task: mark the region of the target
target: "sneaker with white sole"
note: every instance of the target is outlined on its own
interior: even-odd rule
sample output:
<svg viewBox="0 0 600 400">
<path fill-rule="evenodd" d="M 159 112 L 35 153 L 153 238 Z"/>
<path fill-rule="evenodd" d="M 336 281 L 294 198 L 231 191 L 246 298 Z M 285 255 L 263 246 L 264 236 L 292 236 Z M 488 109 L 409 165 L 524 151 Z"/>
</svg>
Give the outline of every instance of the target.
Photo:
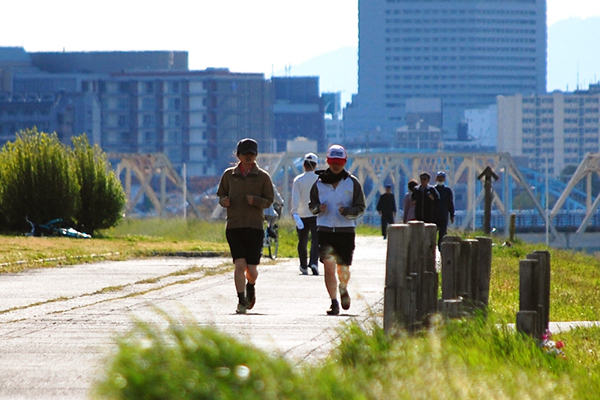
<svg viewBox="0 0 600 400">
<path fill-rule="evenodd" d="M 312 272 L 312 275 L 316 276 L 320 275 L 319 274 L 318 266 L 314 264 L 310 265 L 310 268 Z"/>
<path fill-rule="evenodd" d="M 339 304 L 337 300 L 332 300 L 330 308 L 328 309 L 326 313 L 329 315 L 339 315 L 340 310 L 339 309 Z"/>
<path fill-rule="evenodd" d="M 301 266 L 299 266 L 299 269 L 302 275 L 308 275 L 308 268 L 304 268 Z"/>
<path fill-rule="evenodd" d="M 341 285 L 339 286 L 340 298 L 342 307 L 344 310 L 348 310 L 350 308 L 351 302 L 350 296 L 349 296 L 347 288 L 343 288 Z"/>
<path fill-rule="evenodd" d="M 240 303 L 238 303 L 236 311 L 237 314 L 246 314 L 247 306 Z"/>
</svg>

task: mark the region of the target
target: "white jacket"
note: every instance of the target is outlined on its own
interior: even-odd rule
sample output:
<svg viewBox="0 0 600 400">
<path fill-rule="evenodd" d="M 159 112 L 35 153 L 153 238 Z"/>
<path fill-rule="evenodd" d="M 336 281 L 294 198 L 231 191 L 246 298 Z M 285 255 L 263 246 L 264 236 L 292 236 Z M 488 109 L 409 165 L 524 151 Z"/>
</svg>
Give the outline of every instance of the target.
<svg viewBox="0 0 600 400">
<path fill-rule="evenodd" d="M 292 188 L 291 211 L 292 214 L 297 214 L 302 218 L 315 217 L 308 208 L 308 204 L 310 200 L 310 191 L 312 186 L 318 177 L 314 171 L 308 171 L 299 175 L 294 179 Z"/>
<path fill-rule="evenodd" d="M 356 219 L 363 215 L 365 208 L 365 199 L 362 187 L 357 178 L 345 171 L 347 177 L 339 181 L 338 185 L 334 188 L 332 184 L 325 183 L 319 178 L 311 189 L 309 208 L 313 214 L 317 215 L 317 226 L 319 231 L 340 232 L 354 232 L 356 224 Z M 327 207 L 325 212 L 320 212 L 320 204 L 325 204 Z M 344 208 L 343 214 L 339 212 L 340 207 Z"/>
</svg>

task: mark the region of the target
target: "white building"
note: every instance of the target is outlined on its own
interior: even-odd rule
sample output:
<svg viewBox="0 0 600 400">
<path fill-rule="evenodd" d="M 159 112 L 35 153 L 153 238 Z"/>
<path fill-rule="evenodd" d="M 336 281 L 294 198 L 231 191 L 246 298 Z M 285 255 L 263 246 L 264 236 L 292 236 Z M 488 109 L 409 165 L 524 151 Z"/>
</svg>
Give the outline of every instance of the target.
<svg viewBox="0 0 600 400">
<path fill-rule="evenodd" d="M 468 125 L 468 135 L 470 140 L 477 148 L 485 148 L 494 150 L 497 148 L 498 136 L 498 118 L 497 105 L 496 104 L 485 107 L 477 108 L 465 110 L 465 120 Z"/>
<path fill-rule="evenodd" d="M 528 161 L 529 167 L 540 172 L 547 172 L 551 175 L 558 176 L 566 165 L 578 165 L 587 153 L 599 152 L 600 132 L 600 85 L 590 85 L 589 90 L 566 93 L 557 91 L 550 94 L 525 96 L 521 95 L 497 97 L 498 117 L 498 152 L 508 152 L 513 156 L 524 156 Z"/>
</svg>

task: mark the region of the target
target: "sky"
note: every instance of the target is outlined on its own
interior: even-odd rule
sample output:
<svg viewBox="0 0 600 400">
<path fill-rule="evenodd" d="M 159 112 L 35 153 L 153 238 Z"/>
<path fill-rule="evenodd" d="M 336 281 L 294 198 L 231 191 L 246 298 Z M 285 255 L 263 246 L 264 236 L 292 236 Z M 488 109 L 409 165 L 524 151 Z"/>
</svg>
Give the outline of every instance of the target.
<svg viewBox="0 0 600 400">
<path fill-rule="evenodd" d="M 171 0 L 167 1 L 113 0 L 20 0 L 3 3 L 0 21 L 0 46 L 21 46 L 28 52 L 45 51 L 82 51 L 181 50 L 189 52 L 189 67 L 196 70 L 211 67 L 223 67 L 235 72 L 261 72 L 270 77 L 272 71 L 284 70 L 285 66 L 298 64 L 318 55 L 347 46 L 358 46 L 358 0 Z M 586 18 L 600 15 L 600 0 L 547 0 L 548 26 L 568 17 Z"/>
</svg>

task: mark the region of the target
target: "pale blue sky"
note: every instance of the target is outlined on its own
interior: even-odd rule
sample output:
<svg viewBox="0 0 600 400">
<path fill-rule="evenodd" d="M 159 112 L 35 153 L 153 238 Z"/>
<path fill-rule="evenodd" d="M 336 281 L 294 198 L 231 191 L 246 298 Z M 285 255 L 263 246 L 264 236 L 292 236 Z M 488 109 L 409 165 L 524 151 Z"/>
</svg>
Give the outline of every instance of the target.
<svg viewBox="0 0 600 400">
<path fill-rule="evenodd" d="M 298 64 L 315 56 L 346 46 L 357 46 L 357 0 L 172 0 L 168 1 L 114 0 L 20 0 L 3 3 L 0 21 L 0 46 L 23 46 L 28 51 L 54 51 L 143 50 L 185 50 L 189 52 L 190 68 L 225 67 L 237 72 L 262 72 L 270 76 L 271 70 L 282 70 L 286 64 Z M 548 25 L 570 17 L 600 16 L 600 0 L 548 0 Z"/>
</svg>

